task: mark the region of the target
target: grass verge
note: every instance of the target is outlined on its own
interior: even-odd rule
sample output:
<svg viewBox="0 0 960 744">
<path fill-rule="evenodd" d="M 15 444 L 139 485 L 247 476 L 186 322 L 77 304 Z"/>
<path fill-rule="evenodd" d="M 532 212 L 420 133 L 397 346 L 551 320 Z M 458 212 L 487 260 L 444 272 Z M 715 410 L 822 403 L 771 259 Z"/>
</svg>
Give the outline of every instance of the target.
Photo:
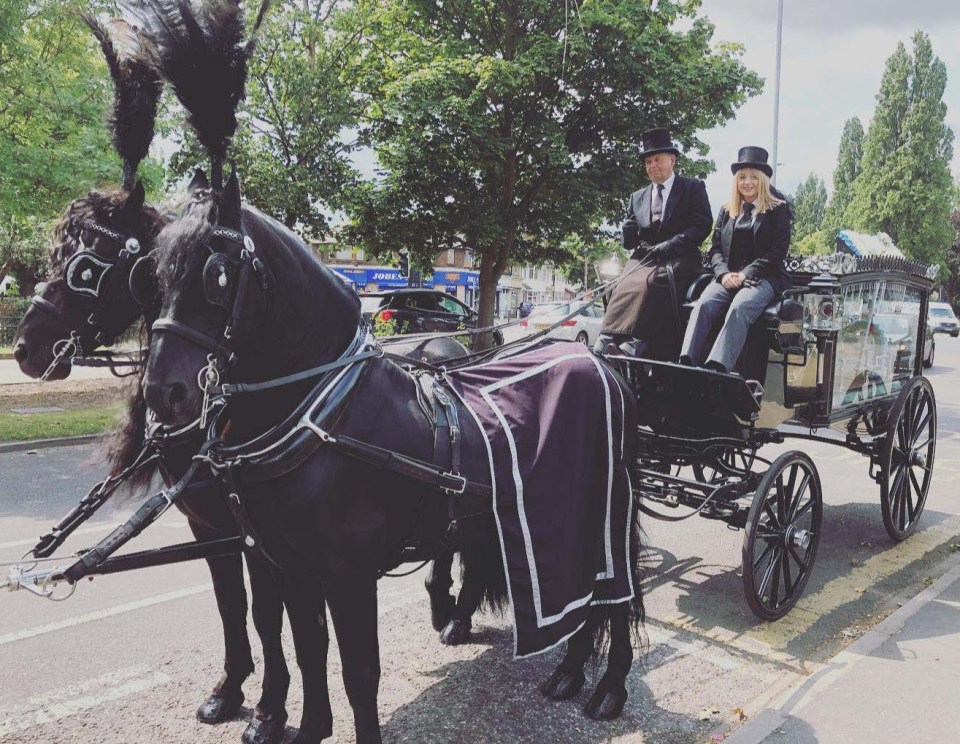
<svg viewBox="0 0 960 744">
<path fill-rule="evenodd" d="M 0 413 L 0 442 L 23 441 L 100 433 L 116 426 L 118 415 L 124 407 L 120 401 L 109 405 L 57 412 L 30 414 Z"/>
</svg>

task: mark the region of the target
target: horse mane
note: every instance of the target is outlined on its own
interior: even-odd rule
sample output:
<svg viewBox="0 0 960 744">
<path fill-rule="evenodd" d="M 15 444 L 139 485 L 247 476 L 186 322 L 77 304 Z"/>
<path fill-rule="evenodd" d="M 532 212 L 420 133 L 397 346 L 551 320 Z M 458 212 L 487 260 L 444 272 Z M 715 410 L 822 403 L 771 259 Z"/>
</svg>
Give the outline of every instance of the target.
<svg viewBox="0 0 960 744">
<path fill-rule="evenodd" d="M 248 61 L 255 47 L 256 35 L 271 0 L 263 0 L 249 37 L 245 42 L 245 26 L 241 4 L 235 0 L 144 0 L 136 5 L 124 3 L 124 10 L 140 23 L 154 50 L 154 66 L 170 82 L 177 97 L 188 113 L 188 123 L 194 128 L 201 143 L 215 161 L 221 164 L 237 127 L 236 108 L 245 95 Z M 215 172 L 213 182 L 218 188 L 221 184 Z"/>
<path fill-rule="evenodd" d="M 97 19 L 81 11 L 80 16 L 100 43 L 114 84 L 114 105 L 108 120 L 113 145 L 124 163 L 123 186 L 128 192 L 134 187 L 136 171 L 140 163 L 147 155 L 154 133 L 158 102 L 162 91 L 162 80 L 148 60 L 156 55 L 149 47 L 149 42 L 139 34 L 138 29 L 122 19 Z"/>
<path fill-rule="evenodd" d="M 73 233 L 81 229 L 80 225 L 83 220 L 104 221 L 112 221 L 125 205 L 129 194 L 124 189 L 113 189 L 103 191 L 95 190 L 69 204 L 61 218 L 55 222 L 52 228 L 53 243 L 48 256 L 48 279 L 62 273 L 64 263 L 76 252 L 78 246 Z M 160 211 L 146 202 L 141 209 L 141 222 L 147 229 L 147 234 L 141 237 L 154 238 L 160 231 L 164 218 Z"/>
</svg>

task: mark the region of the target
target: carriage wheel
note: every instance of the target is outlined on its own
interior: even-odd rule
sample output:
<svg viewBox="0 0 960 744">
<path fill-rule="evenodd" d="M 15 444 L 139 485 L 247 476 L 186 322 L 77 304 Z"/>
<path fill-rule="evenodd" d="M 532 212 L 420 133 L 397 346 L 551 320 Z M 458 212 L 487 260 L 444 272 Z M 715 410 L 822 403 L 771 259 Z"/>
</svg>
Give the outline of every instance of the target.
<svg viewBox="0 0 960 744">
<path fill-rule="evenodd" d="M 742 552 L 744 593 L 751 610 L 763 620 L 772 621 L 784 616 L 798 600 L 809 578 L 817 551 L 822 523 L 822 489 L 816 467 L 807 455 L 798 451 L 789 451 L 776 459 L 760 480 L 750 508 Z"/>
<path fill-rule="evenodd" d="M 881 449 L 880 460 L 881 504 L 884 527 L 894 541 L 903 541 L 915 530 L 927 499 L 934 463 L 937 428 L 936 403 L 932 387 L 925 377 L 913 377 L 901 391 L 889 415 L 886 435 Z"/>
</svg>

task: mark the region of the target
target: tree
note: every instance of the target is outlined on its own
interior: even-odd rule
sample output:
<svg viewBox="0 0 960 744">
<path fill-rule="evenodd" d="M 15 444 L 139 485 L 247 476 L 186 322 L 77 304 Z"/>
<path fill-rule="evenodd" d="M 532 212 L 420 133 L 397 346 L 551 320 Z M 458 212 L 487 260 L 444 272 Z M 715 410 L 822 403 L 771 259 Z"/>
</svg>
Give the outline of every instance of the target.
<svg viewBox="0 0 960 744">
<path fill-rule="evenodd" d="M 113 89 L 98 45 L 74 12 L 75 2 L 34 2 L 15 0 L 0 8 L 0 278 L 6 273 L 14 274 L 22 291 L 31 292 L 46 263 L 46 233 L 50 221 L 60 214 L 65 205 L 91 188 L 119 184 L 122 172 L 120 161 L 112 149 L 105 119 Z M 147 168 L 156 174 L 156 163 Z"/>
<path fill-rule="evenodd" d="M 798 186 L 796 193 L 791 200 L 793 208 L 794 217 L 792 229 L 792 241 L 798 242 L 821 229 L 826 211 L 827 195 L 825 184 L 816 174 L 810 173 L 806 179 Z"/>
<path fill-rule="evenodd" d="M 598 277 L 597 267 L 605 261 L 615 256 L 622 265 L 628 257 L 621 245 L 621 241 L 609 231 L 599 228 L 587 239 L 575 234 L 569 236 L 561 242 L 558 264 L 563 271 L 565 278 L 570 284 L 582 286 L 584 290 L 602 284 L 606 279 Z"/>
<path fill-rule="evenodd" d="M 946 83 L 946 69 L 941 60 L 934 56 L 929 38 L 920 31 L 913 36 L 913 56 L 909 54 L 902 43 L 887 61 L 873 118 L 864 140 L 860 172 L 853 184 L 853 197 L 845 212 L 845 222 L 856 229 L 886 232 L 908 256 L 943 265 L 954 232 L 949 224 L 953 186 L 949 165 L 953 152 L 953 132 L 945 123 L 946 106 L 942 99 Z"/>
<path fill-rule="evenodd" d="M 855 116 L 845 122 L 838 151 L 837 164 L 833 174 L 833 192 L 825 216 L 823 225 L 824 229 L 834 233 L 843 228 L 843 216 L 852 198 L 852 186 L 859 173 L 863 147 L 864 131 L 859 118 Z"/>
<path fill-rule="evenodd" d="M 638 156 L 641 131 L 667 125 L 687 152 L 707 150 L 695 133 L 730 120 L 738 106 L 761 89 L 761 79 L 739 62 L 740 47 L 728 44 L 712 45 L 713 26 L 706 18 L 695 18 L 700 2 L 663 0 L 653 10 L 648 0 L 572 0 L 481 0 L 437 3 L 432 0 L 379 0 L 362 6 L 357 19 L 365 25 L 362 53 L 368 60 L 363 81 L 367 105 L 364 130 L 383 168 L 382 179 L 358 189 L 351 212 L 356 236 L 373 253 L 401 247 L 429 254 L 452 247 L 468 247 L 480 256 L 480 320 L 485 326 L 493 321 L 496 282 L 510 262 L 540 262 L 557 251 L 567 235 L 588 235 L 599 218 L 620 220 L 625 196 L 642 184 L 644 170 Z M 713 163 L 691 157 L 680 163 L 686 175 L 705 175 Z"/>
<path fill-rule="evenodd" d="M 344 26 L 348 16 L 338 10 L 337 0 L 303 0 L 275 5 L 266 16 L 255 53 L 250 62 L 246 99 L 241 108 L 240 123 L 229 157 L 236 163 L 246 199 L 268 214 L 311 237 L 319 238 L 329 233 L 327 215 L 344 206 L 346 194 L 357 177 L 348 157 L 356 147 L 356 125 L 361 106 L 354 94 L 358 37 L 363 29 Z M 193 134 L 180 128 L 171 133 L 181 147 L 171 160 L 171 177 L 177 180 L 206 159 Z"/>
</svg>

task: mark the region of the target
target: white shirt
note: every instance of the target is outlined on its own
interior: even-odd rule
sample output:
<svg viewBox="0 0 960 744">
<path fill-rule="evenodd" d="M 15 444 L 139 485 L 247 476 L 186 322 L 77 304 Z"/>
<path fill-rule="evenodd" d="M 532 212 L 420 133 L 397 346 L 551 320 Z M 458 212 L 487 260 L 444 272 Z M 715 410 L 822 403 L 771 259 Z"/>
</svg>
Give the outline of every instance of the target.
<svg viewBox="0 0 960 744">
<path fill-rule="evenodd" d="M 666 214 L 666 209 L 671 189 L 676 177 L 676 173 L 672 173 L 670 177 L 663 183 L 662 200 L 662 205 L 661 222 Z M 652 222 L 653 208 L 653 202 L 656 197 L 656 193 L 658 189 L 658 184 L 651 184 L 652 191 L 651 194 L 651 220 Z"/>
</svg>

